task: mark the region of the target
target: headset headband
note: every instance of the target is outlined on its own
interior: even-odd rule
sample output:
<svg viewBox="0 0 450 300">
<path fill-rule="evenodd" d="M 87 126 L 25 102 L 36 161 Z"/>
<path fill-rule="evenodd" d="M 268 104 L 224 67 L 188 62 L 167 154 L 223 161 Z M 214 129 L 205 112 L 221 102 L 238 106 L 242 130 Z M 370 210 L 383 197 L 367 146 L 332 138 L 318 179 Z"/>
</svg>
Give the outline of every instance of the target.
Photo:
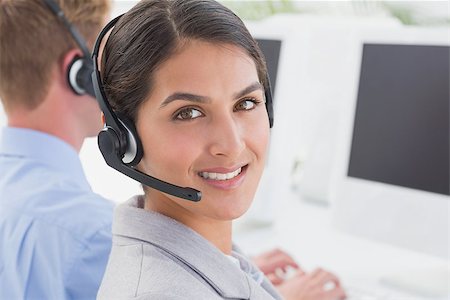
<svg viewBox="0 0 450 300">
<path fill-rule="evenodd" d="M 44 0 L 44 1 L 47 5 L 63 24 L 68 29 L 76 43 L 83 53 L 84 56 L 89 59 L 91 55 L 90 56 L 90 52 L 87 47 L 84 39 L 80 33 L 78 31 L 75 26 L 74 26 L 69 22 L 64 13 L 61 9 L 57 4 L 57 3 L 52 0 Z"/>
<path fill-rule="evenodd" d="M 105 115 L 106 123 L 115 129 L 119 129 L 120 125 L 117 116 L 113 112 L 111 107 L 107 100 L 105 93 L 104 95 L 103 83 L 102 83 L 100 71 L 98 67 L 98 58 L 100 46 L 103 39 L 106 34 L 114 27 L 117 22 L 124 14 L 121 14 L 110 21 L 103 29 L 99 34 L 94 45 L 92 56 L 93 61 L 94 65 L 94 69 L 95 77 L 93 75 L 94 88 L 96 95 L 99 93 L 101 97 L 97 97 L 100 106 L 102 110 Z M 266 78 L 265 97 L 266 103 L 266 107 L 268 114 L 270 127 L 272 128 L 274 122 L 273 113 L 273 103 L 271 91 L 270 79 L 267 71 Z"/>
<path fill-rule="evenodd" d="M 101 43 L 105 35 L 114 27 L 117 22 L 123 15 L 123 14 L 116 17 L 107 24 L 102 30 L 99 34 L 95 42 L 92 55 L 94 70 L 92 75 L 92 79 L 94 84 L 94 90 L 101 109 L 105 117 L 106 124 L 111 127 L 115 130 L 121 132 L 121 125 L 119 119 L 113 111 L 108 101 L 104 91 L 103 86 L 102 80 L 98 64 L 98 56 Z"/>
</svg>

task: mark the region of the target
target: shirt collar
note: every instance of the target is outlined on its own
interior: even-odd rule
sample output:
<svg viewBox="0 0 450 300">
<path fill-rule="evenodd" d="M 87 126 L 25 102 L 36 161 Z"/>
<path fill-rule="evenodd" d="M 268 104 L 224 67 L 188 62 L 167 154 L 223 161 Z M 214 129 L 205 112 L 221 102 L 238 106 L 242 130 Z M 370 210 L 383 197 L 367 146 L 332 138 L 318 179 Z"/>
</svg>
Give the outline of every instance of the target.
<svg viewBox="0 0 450 300">
<path fill-rule="evenodd" d="M 222 297 L 226 298 L 249 299 L 251 294 L 251 289 L 249 279 L 242 270 L 231 262 L 227 257 L 208 241 L 191 229 L 175 220 L 155 212 L 148 211 L 143 209 L 143 197 L 136 196 L 116 208 L 112 231 L 114 235 L 124 236 L 145 241 L 175 256 L 186 264 L 206 280 Z"/>
<path fill-rule="evenodd" d="M 30 129 L 10 127 L 3 127 L 0 136 L 0 156 L 16 157 L 33 160 L 45 165 L 58 172 L 68 174 L 81 185 L 82 188 L 91 189 L 86 179 L 77 151 L 69 144 L 55 136 L 42 132 Z"/>
</svg>

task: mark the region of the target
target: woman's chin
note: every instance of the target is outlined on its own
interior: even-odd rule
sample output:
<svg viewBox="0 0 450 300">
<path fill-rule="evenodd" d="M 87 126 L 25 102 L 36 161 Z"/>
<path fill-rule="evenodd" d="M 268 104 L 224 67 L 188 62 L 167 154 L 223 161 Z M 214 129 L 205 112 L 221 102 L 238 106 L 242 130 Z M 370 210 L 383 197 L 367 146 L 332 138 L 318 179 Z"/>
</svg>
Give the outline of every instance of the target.
<svg viewBox="0 0 450 300">
<path fill-rule="evenodd" d="M 250 204 L 248 205 L 231 206 L 225 207 L 220 207 L 216 209 L 215 210 L 215 219 L 225 221 L 232 221 L 239 218 L 240 217 L 246 213 L 250 206 Z"/>
</svg>

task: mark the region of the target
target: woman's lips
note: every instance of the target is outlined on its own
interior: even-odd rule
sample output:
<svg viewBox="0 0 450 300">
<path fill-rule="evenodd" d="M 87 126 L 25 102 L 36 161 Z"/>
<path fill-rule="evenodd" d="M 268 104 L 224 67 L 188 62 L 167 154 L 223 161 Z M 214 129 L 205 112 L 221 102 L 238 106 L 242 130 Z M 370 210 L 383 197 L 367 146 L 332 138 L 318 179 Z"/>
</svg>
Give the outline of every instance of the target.
<svg viewBox="0 0 450 300">
<path fill-rule="evenodd" d="M 223 180 L 228 180 L 233 178 L 240 174 L 242 170 L 242 167 L 238 167 L 240 168 L 233 170 L 235 171 L 227 172 L 205 172 L 207 171 L 201 172 L 199 173 L 201 177 L 206 178 L 204 179 Z"/>
<path fill-rule="evenodd" d="M 239 186 L 242 182 L 245 177 L 246 172 L 248 167 L 248 164 L 241 167 L 229 169 L 223 168 L 219 168 L 209 169 L 206 171 L 202 171 L 198 173 L 198 174 L 207 184 L 220 189 L 233 189 Z"/>
</svg>

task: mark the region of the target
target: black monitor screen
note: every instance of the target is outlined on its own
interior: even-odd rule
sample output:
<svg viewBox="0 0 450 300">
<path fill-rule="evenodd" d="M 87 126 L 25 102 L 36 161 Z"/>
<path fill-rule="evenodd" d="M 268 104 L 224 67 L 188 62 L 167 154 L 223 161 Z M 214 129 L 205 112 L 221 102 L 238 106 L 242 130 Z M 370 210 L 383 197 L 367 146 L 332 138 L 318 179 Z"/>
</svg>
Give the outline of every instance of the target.
<svg viewBox="0 0 450 300">
<path fill-rule="evenodd" d="M 359 86 L 353 131 L 353 137 L 348 172 L 348 176 L 447 195 L 449 195 L 450 185 L 449 138 L 450 134 L 449 101 L 449 68 L 450 46 L 412 45 L 396 45 L 364 44 Z"/>
<path fill-rule="evenodd" d="M 281 42 L 280 40 L 264 39 L 256 39 L 260 48 L 263 53 L 265 57 L 271 85 L 272 91 L 272 95 L 275 95 L 276 82 L 277 78 L 279 59 L 280 56 Z"/>
</svg>

